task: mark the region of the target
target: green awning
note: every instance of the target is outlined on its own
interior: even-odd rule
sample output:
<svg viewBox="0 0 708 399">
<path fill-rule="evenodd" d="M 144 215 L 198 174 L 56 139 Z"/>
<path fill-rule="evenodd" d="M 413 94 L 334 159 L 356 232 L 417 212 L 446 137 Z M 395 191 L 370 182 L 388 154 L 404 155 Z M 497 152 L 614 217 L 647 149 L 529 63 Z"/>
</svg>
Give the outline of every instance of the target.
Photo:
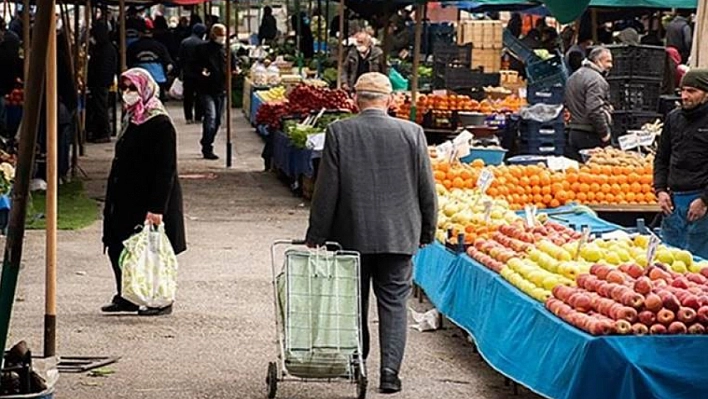
<svg viewBox="0 0 708 399">
<path fill-rule="evenodd" d="M 589 3 L 591 7 L 604 7 L 627 8 L 656 8 L 669 9 L 673 8 L 688 9 L 693 9 L 697 8 L 697 0 L 593 0 Z"/>
</svg>

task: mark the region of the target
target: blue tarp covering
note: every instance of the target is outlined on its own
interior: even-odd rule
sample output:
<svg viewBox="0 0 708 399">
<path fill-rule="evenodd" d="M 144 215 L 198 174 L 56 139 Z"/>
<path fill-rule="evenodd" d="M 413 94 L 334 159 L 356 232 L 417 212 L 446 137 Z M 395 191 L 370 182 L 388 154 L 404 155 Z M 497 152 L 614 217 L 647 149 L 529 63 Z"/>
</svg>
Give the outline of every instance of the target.
<svg viewBox="0 0 708 399">
<path fill-rule="evenodd" d="M 708 398 L 708 363 L 704 359 L 708 350 L 708 336 L 629 336 L 593 337 L 566 323 L 549 312 L 543 306 L 508 283 L 500 276 L 477 263 L 466 255 L 456 255 L 439 244 L 434 244 L 420 251 L 415 258 L 414 279 L 438 310 L 473 336 L 480 352 L 487 362 L 498 371 L 543 396 L 558 399 L 659 399 Z"/>
<path fill-rule="evenodd" d="M 313 159 L 321 156 L 321 153 L 306 149 L 300 149 L 293 146 L 290 140 L 284 132 L 280 131 L 271 132 L 273 143 L 273 166 L 282 171 L 284 174 L 292 179 L 297 179 L 301 176 L 312 177 L 314 172 L 312 161 Z"/>
<path fill-rule="evenodd" d="M 250 111 L 249 118 L 250 116 L 250 122 L 252 126 L 256 126 L 256 118 L 258 110 L 264 102 L 258 94 L 259 91 L 253 90 L 251 94 Z"/>
<path fill-rule="evenodd" d="M 600 234 L 607 233 L 623 228 L 620 226 L 606 221 L 586 212 L 576 212 L 576 209 L 581 209 L 574 205 L 565 206 L 551 209 L 539 210 L 539 212 L 548 214 L 552 220 L 567 226 L 571 226 L 576 230 L 581 231 L 582 226 L 586 226 L 590 228 L 592 233 Z"/>
</svg>

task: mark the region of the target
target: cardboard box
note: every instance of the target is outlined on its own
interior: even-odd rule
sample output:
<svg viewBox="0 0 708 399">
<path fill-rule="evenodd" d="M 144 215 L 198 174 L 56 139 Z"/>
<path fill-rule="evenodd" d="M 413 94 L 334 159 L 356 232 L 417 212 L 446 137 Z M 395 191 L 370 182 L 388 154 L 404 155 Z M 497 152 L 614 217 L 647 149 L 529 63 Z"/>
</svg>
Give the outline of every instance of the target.
<svg viewBox="0 0 708 399">
<path fill-rule="evenodd" d="M 491 21 L 483 20 L 481 21 L 467 21 L 461 22 L 458 26 L 458 44 L 462 45 L 472 43 L 475 48 L 487 49 L 488 48 L 501 49 L 503 46 L 503 24 L 499 21 Z"/>
<path fill-rule="evenodd" d="M 495 73 L 501 71 L 501 65 L 502 49 L 498 49 L 494 48 L 486 49 L 474 48 L 472 51 L 472 60 L 471 67 L 472 69 L 483 68 L 484 73 Z"/>
</svg>

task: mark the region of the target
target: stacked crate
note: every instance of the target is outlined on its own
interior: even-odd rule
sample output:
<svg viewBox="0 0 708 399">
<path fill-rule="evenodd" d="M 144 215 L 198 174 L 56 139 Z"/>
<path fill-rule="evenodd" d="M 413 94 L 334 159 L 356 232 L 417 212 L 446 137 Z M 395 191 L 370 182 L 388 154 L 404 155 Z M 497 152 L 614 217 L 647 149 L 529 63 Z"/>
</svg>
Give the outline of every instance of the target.
<svg viewBox="0 0 708 399">
<path fill-rule="evenodd" d="M 472 69 L 481 69 L 486 73 L 495 73 L 501 71 L 501 63 L 503 44 L 503 26 L 500 21 L 480 20 L 464 21 L 459 24 L 457 35 L 459 45 L 472 44 Z"/>
<path fill-rule="evenodd" d="M 659 105 L 665 66 L 666 53 L 664 47 L 652 46 L 615 45 L 617 46 L 608 46 L 613 55 L 613 68 L 610 72 L 607 79 L 610 86 L 610 101 L 614 108 L 612 132 L 614 140 L 632 130 L 640 129 L 645 123 L 652 122 L 661 117 L 659 110 Z"/>
<path fill-rule="evenodd" d="M 556 118 L 547 122 L 540 122 L 533 120 L 522 119 L 519 128 L 519 153 L 526 155 L 536 155 L 559 156 L 564 154 L 565 144 L 566 140 L 565 135 L 565 123 L 563 117 L 563 112 Z"/>
</svg>

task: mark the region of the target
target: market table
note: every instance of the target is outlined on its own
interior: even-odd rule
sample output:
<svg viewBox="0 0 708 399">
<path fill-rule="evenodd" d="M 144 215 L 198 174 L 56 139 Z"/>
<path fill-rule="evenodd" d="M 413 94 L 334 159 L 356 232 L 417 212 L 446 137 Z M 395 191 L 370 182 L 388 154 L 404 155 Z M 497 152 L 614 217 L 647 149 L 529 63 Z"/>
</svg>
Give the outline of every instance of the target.
<svg viewBox="0 0 708 399">
<path fill-rule="evenodd" d="M 596 212 L 600 218 L 615 223 L 624 227 L 633 227 L 638 219 L 643 219 L 648 226 L 656 221 L 656 218 L 660 216 L 661 210 L 658 204 L 645 205 L 639 204 L 612 204 L 610 205 L 592 205 L 589 207 Z"/>
<path fill-rule="evenodd" d="M 302 177 L 312 177 L 314 173 L 313 160 L 321 157 L 321 152 L 305 149 L 301 149 L 293 146 L 289 138 L 284 132 L 278 130 L 269 132 L 272 137 L 272 154 L 273 166 L 285 174 L 291 180 L 296 181 Z"/>
<path fill-rule="evenodd" d="M 437 309 L 453 322 L 473 336 L 480 353 L 495 370 L 543 396 L 558 399 L 704 398 L 708 397 L 708 364 L 705 360 L 705 354 L 708 350 L 708 336 L 616 336 L 594 337 L 566 323 L 546 310 L 542 304 L 530 298 L 496 274 L 464 255 L 456 255 L 441 245 L 434 244 L 420 251 L 414 259 L 414 279 Z"/>
</svg>

